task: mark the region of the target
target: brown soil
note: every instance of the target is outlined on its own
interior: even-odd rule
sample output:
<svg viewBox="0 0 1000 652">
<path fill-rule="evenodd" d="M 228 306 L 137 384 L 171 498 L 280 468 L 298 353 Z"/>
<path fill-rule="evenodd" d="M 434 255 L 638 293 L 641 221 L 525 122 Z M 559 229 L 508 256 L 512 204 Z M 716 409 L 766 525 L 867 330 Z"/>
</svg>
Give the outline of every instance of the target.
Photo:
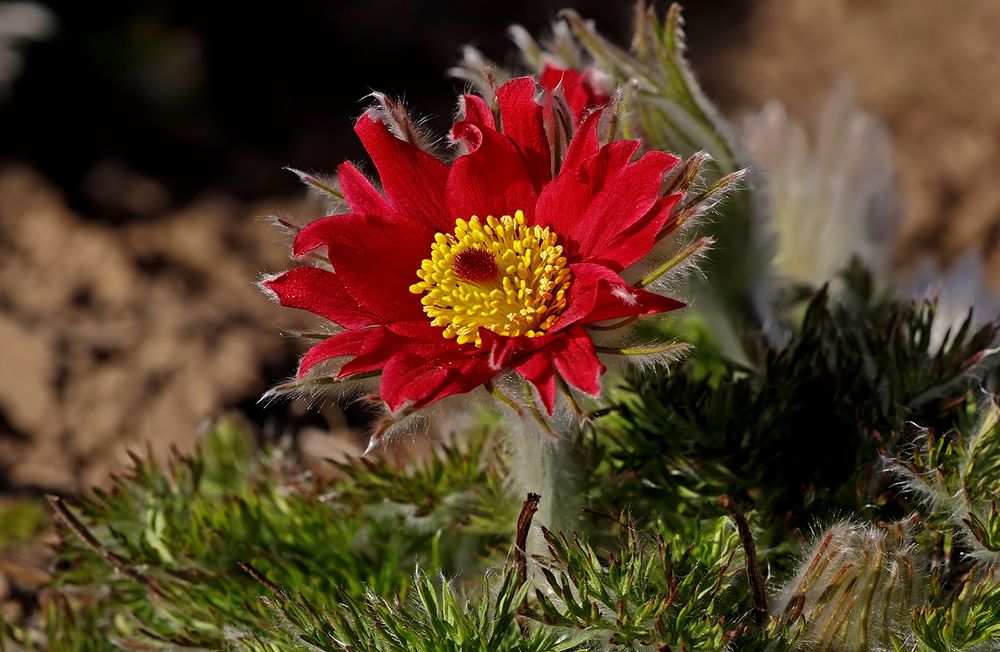
<svg viewBox="0 0 1000 652">
<path fill-rule="evenodd" d="M 0 478 L 9 490 L 69 490 L 103 482 L 124 460 L 127 447 L 140 450 L 147 444 L 159 454 L 173 446 L 188 449 L 204 419 L 266 390 L 265 367 L 284 370 L 293 356 L 288 340 L 278 335 L 278 327 L 293 325 L 301 316 L 271 304 L 253 285 L 260 274 L 287 266 L 287 248 L 280 233 L 259 217 L 279 209 L 300 215 L 316 213 L 304 200 L 246 207 L 218 197 L 208 197 L 179 212 L 161 214 L 148 221 L 112 229 L 68 211 L 56 190 L 23 168 L 0 170 L 0 392 Z"/>
</svg>

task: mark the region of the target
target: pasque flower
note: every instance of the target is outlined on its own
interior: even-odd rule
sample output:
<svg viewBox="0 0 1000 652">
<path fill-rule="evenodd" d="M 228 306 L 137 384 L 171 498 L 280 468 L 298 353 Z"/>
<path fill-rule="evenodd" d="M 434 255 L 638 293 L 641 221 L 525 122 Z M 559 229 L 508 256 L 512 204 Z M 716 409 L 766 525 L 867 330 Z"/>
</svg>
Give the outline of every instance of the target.
<svg viewBox="0 0 1000 652">
<path fill-rule="evenodd" d="M 298 232 L 292 249 L 295 258 L 325 252 L 330 266 L 299 266 L 262 283 L 284 305 L 309 310 L 341 328 L 314 346 L 301 358 L 299 377 L 324 369 L 342 380 L 379 374 L 379 393 L 390 409 L 420 408 L 450 395 L 468 392 L 511 370 L 534 385 L 545 408 L 552 412 L 557 384 L 596 397 L 605 370 L 592 337 L 594 327 L 605 329 L 641 316 L 675 310 L 684 304 L 622 278 L 677 224 L 680 193 L 663 194 L 663 180 L 679 159 L 660 150 L 638 154 L 639 141 L 598 141 L 599 107 L 586 115 L 567 146 L 553 147 L 552 111 L 533 78 L 521 77 L 496 89 L 496 110 L 474 94 L 463 97 L 464 115 L 452 126 L 451 138 L 463 152 L 449 164 L 400 136 L 379 110 L 367 111 L 354 126 L 378 172 L 381 190 L 349 162 L 338 167 L 339 183 L 348 211 L 310 223 Z"/>
</svg>

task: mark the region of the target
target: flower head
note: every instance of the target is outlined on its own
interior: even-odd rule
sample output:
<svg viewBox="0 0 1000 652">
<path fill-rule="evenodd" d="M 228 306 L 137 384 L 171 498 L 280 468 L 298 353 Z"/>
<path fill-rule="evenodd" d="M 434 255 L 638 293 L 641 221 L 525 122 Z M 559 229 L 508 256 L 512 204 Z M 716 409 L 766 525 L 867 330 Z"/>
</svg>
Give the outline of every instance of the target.
<svg viewBox="0 0 1000 652">
<path fill-rule="evenodd" d="M 469 392 L 510 371 L 532 383 L 547 411 L 552 412 L 558 382 L 592 396 L 599 395 L 604 369 L 592 336 L 594 326 L 603 334 L 640 316 L 678 309 L 681 301 L 652 292 L 648 273 L 639 284 L 625 280 L 638 261 L 663 263 L 648 256 L 678 222 L 673 210 L 682 194 L 662 194 L 661 185 L 678 160 L 665 152 L 650 151 L 638 157 L 639 141 L 598 142 L 599 109 L 586 115 L 564 153 L 550 143 L 552 112 L 536 100 L 536 80 L 526 77 L 512 80 L 497 89 L 497 107 L 472 94 L 463 97 L 464 115 L 452 127 L 451 138 L 464 152 L 449 164 L 399 136 L 384 114 L 372 109 L 359 119 L 354 128 L 370 155 L 382 183 L 379 190 L 350 162 L 339 166 L 338 176 L 347 211 L 310 223 L 297 233 L 292 250 L 296 258 L 325 251 L 323 265 L 294 268 L 262 283 L 283 305 L 306 309 L 333 322 L 341 329 L 311 348 L 300 361 L 299 377 L 324 372 L 343 380 L 379 373 L 379 394 L 393 412 L 404 406 L 420 408 L 450 395 Z"/>
<path fill-rule="evenodd" d="M 901 640 L 909 630 L 912 609 L 925 600 L 921 572 L 925 565 L 914 542 L 913 529 L 917 519 L 911 518 L 882 526 L 869 526 L 847 521 L 835 523 L 822 534 L 801 561 L 798 570 L 777 596 L 775 615 L 790 623 L 801 617 L 804 621 L 803 640 L 814 644 L 817 649 L 883 650 L 892 648 L 889 642 Z"/>
<path fill-rule="evenodd" d="M 743 143 L 758 168 L 763 171 L 770 214 L 766 222 L 757 225 L 758 251 L 772 248 L 767 240 L 774 239 L 774 272 L 787 282 L 818 287 L 835 281 L 853 257 L 858 257 L 875 275 L 879 281 L 888 277 L 891 240 L 895 230 L 898 205 L 893 186 L 891 149 L 886 129 L 878 120 L 855 108 L 849 87 L 841 86 L 828 100 L 822 113 L 814 145 L 810 143 L 804 126 L 790 115 L 780 103 L 770 102 L 758 113 L 747 118 L 743 131 Z"/>
</svg>

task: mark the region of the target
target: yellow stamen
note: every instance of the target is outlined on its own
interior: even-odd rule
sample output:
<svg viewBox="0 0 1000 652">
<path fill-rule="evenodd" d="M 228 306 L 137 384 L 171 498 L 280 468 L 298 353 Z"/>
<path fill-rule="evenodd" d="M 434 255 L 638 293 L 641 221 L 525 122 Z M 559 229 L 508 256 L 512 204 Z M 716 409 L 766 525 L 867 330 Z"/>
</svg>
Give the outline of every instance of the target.
<svg viewBox="0 0 1000 652">
<path fill-rule="evenodd" d="M 566 307 L 566 297 L 571 281 L 571 273 L 556 234 L 547 227 L 526 226 L 523 212 L 518 209 L 513 217 L 506 215 L 498 219 L 488 215 L 484 225 L 476 215 L 467 220 L 457 219 L 453 234 L 435 234 L 430 258 L 423 260 L 416 273 L 420 280 L 409 288 L 413 294 L 422 294 L 423 309 L 434 325 L 444 327 L 444 337 L 456 339 L 459 344 L 473 342 L 481 347 L 480 326 L 504 336 L 536 337 L 546 333 Z"/>
</svg>

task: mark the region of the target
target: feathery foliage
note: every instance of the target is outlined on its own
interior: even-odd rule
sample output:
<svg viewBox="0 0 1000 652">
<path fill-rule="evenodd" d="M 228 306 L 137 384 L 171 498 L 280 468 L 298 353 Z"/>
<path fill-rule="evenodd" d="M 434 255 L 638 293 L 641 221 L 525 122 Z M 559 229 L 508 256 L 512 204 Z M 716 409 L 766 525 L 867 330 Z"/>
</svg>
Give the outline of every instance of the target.
<svg viewBox="0 0 1000 652">
<path fill-rule="evenodd" d="M 848 513 L 892 520 L 906 509 L 888 491 L 890 482 L 881 471 L 880 454 L 898 454 L 912 431 L 912 422 L 946 430 L 964 415 L 968 391 L 981 382 L 987 368 L 978 360 L 998 331 L 994 324 L 973 333 L 966 326 L 936 351 L 929 341 L 935 306 L 925 303 L 911 304 L 872 295 L 867 276 L 857 267 L 845 276 L 852 293 L 846 303 L 834 303 L 822 289 L 809 300 L 801 328 L 782 349 L 756 342 L 753 368 L 716 358 L 710 350 L 673 374 L 637 380 L 619 394 L 618 409 L 592 439 L 597 471 L 591 497 L 596 504 L 614 502 L 678 526 L 690 515 L 720 513 L 715 498 L 725 493 L 794 527 L 807 528 L 816 518 L 827 519 Z"/>
</svg>

